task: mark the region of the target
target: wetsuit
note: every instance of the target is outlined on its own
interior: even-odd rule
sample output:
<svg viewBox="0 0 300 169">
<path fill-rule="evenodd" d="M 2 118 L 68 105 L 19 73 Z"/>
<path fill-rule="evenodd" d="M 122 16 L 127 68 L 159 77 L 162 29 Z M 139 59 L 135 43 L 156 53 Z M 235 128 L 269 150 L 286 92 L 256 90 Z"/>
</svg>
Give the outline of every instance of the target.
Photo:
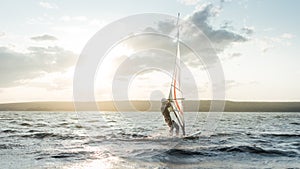
<svg viewBox="0 0 300 169">
<path fill-rule="evenodd" d="M 175 127 L 176 131 L 176 135 L 180 134 L 179 133 L 179 127 L 177 123 L 173 120 L 171 118 L 170 113 L 168 108 L 172 106 L 171 105 L 169 101 L 168 103 L 164 104 L 162 104 L 161 109 L 162 113 L 164 117 L 165 121 L 169 127 L 169 131 L 171 136 L 173 134 L 173 130 Z"/>
<path fill-rule="evenodd" d="M 169 110 L 168 109 L 171 105 L 169 102 L 165 104 L 162 104 L 161 109 L 162 113 L 164 117 L 165 121 L 170 128 L 172 127 L 172 121 Z"/>
</svg>

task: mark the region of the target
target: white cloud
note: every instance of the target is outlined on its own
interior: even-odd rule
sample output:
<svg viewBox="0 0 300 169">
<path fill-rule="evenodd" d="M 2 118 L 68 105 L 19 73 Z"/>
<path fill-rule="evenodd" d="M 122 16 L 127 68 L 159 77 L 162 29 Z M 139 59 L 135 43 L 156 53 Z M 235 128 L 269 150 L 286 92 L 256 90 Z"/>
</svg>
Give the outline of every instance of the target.
<svg viewBox="0 0 300 169">
<path fill-rule="evenodd" d="M 55 72 L 44 74 L 40 76 L 30 79 L 26 79 L 22 80 L 22 84 L 24 84 L 23 86 L 42 88 L 46 89 L 50 91 L 57 90 L 64 90 L 68 89 L 69 91 L 72 87 L 72 84 L 74 67 L 73 66 L 69 68 L 66 68 L 64 72 Z"/>
<path fill-rule="evenodd" d="M 220 6 L 216 6 L 211 3 L 202 3 L 204 4 L 200 4 L 195 7 L 195 11 L 194 13 L 202 11 L 208 13 L 206 14 L 210 14 L 206 17 L 213 17 L 218 16 L 221 12 L 222 8 Z"/>
<path fill-rule="evenodd" d="M 207 4 L 202 6 L 199 10 L 195 11 L 188 19 L 189 20 L 195 24 L 199 29 L 203 31 L 203 32 L 212 42 L 217 43 L 221 43 L 225 41 L 228 43 L 239 41 L 246 41 L 246 38 L 234 32 L 229 31 L 225 29 L 215 29 L 209 24 L 209 20 L 213 17 L 215 17 L 219 12 L 219 8 L 214 7 L 212 4 Z"/>
<path fill-rule="evenodd" d="M 284 34 L 272 37 L 265 36 L 261 38 L 255 38 L 254 41 L 258 46 L 261 50 L 262 53 L 266 53 L 266 52 L 270 51 L 270 49 L 276 48 L 284 46 L 289 46 L 293 44 L 289 41 L 293 38 L 294 38 L 294 35 L 289 33 L 284 33 Z"/>
<path fill-rule="evenodd" d="M 43 25 L 49 25 L 54 24 L 52 23 L 56 21 L 56 19 L 50 15 L 46 14 L 44 14 L 41 16 L 31 18 L 27 18 L 27 19 L 26 23 L 30 24 Z"/>
<path fill-rule="evenodd" d="M 48 73 L 59 72 L 63 72 L 70 67 L 74 65 L 76 57 L 74 53 L 67 51 L 62 48 L 56 46 L 54 47 L 38 47 L 34 46 L 28 48 L 28 52 L 23 53 L 14 51 L 5 47 L 0 47 L 0 77 L 1 75 L 0 83 L 0 87 L 8 87 L 18 85 L 25 82 L 29 79 L 35 78 Z"/>
<path fill-rule="evenodd" d="M 31 40 L 38 41 L 52 41 L 57 40 L 57 38 L 51 35 L 45 34 L 44 35 L 31 37 Z"/>
<path fill-rule="evenodd" d="M 238 58 L 242 56 L 242 53 L 235 52 L 233 53 L 229 53 L 223 54 L 226 56 L 222 57 L 222 60 L 227 61 L 225 60 L 230 60 L 236 58 Z"/>
<path fill-rule="evenodd" d="M 255 43 L 257 43 L 260 48 L 262 53 L 265 53 L 276 46 L 274 44 L 274 38 L 272 41 L 272 39 L 268 37 L 265 37 L 261 39 L 257 39 L 256 38 Z"/>
<path fill-rule="evenodd" d="M 82 21 L 80 22 L 87 21 L 88 20 L 86 16 L 63 16 L 59 19 L 62 21 L 68 22 L 71 21 Z"/>
<path fill-rule="evenodd" d="M 0 37 L 1 37 L 5 36 L 5 32 L 0 32 Z"/>
<path fill-rule="evenodd" d="M 215 28 L 210 24 L 210 20 L 218 14 L 221 9 L 211 4 L 204 4 L 200 6 L 195 12 L 189 16 L 185 18 L 186 22 L 185 22 L 180 25 L 181 31 L 181 39 L 186 42 L 192 42 L 196 39 L 203 38 L 207 38 L 212 44 L 216 52 L 221 52 L 227 47 L 233 43 L 240 42 L 244 42 L 248 40 L 247 38 L 242 35 L 235 32 L 229 30 L 223 27 L 219 28 Z M 166 21 L 161 21 L 158 25 L 157 31 L 164 34 L 169 34 L 173 31 L 174 33 L 175 24 L 174 22 Z M 203 47 L 203 49 L 207 49 L 207 44 L 196 44 Z M 199 30 L 202 31 L 202 34 L 199 34 Z M 210 56 L 207 52 L 205 56 Z M 199 43 L 198 41 L 193 43 Z M 209 47 L 212 48 L 212 46 Z"/>
<path fill-rule="evenodd" d="M 279 37 L 286 39 L 290 39 L 294 38 L 294 35 L 289 33 L 285 33 L 283 34 Z"/>
<path fill-rule="evenodd" d="M 243 32 L 248 35 L 252 35 L 254 32 L 255 28 L 253 27 L 244 26 L 242 29 Z"/>
<path fill-rule="evenodd" d="M 232 88 L 238 87 L 239 86 L 243 84 L 234 80 L 227 80 L 225 81 L 226 89 L 227 90 L 228 90 Z"/>
<path fill-rule="evenodd" d="M 51 9 L 58 9 L 58 6 L 56 4 L 43 1 L 38 3 L 40 4 L 39 5 L 44 8 Z"/>
<path fill-rule="evenodd" d="M 181 33 L 182 37 L 181 38 L 185 40 L 188 40 L 193 41 L 194 38 L 190 38 L 195 36 L 198 37 L 202 35 L 195 34 L 195 29 L 200 29 L 212 44 L 211 48 L 218 53 L 222 52 L 222 51 L 233 43 L 240 42 L 244 42 L 248 40 L 247 38 L 239 34 L 224 28 L 214 28 L 209 24 L 211 19 L 216 16 L 217 13 L 215 7 L 211 4 L 205 4 L 190 16 L 186 18 L 188 22 L 190 22 L 197 26 L 198 27 L 194 29 L 192 25 L 182 25 L 183 32 Z M 204 57 L 210 57 L 210 53 L 206 53 L 205 52 Z M 202 45 L 204 49 L 208 46 L 204 44 L 199 44 L 200 46 Z M 212 61 L 214 61 L 211 59 L 207 59 Z"/>
<path fill-rule="evenodd" d="M 193 5 L 197 4 L 200 0 L 179 0 L 179 2 L 185 5 Z"/>
</svg>

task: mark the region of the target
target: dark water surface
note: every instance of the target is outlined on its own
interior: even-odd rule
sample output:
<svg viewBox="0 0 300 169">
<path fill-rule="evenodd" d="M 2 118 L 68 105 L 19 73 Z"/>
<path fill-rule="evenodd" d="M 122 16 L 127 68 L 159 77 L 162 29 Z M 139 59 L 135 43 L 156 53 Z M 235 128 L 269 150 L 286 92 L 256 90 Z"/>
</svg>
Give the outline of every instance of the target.
<svg viewBox="0 0 300 169">
<path fill-rule="evenodd" d="M 215 133 L 210 137 L 200 137 L 184 138 L 168 136 L 165 124 L 159 112 L 129 112 L 125 113 L 93 112 L 0 112 L 0 168 L 300 168 L 300 113 L 224 113 L 222 118 L 218 123 L 218 127 Z M 192 133 L 202 128 L 207 113 L 186 113 L 187 133 Z"/>
</svg>

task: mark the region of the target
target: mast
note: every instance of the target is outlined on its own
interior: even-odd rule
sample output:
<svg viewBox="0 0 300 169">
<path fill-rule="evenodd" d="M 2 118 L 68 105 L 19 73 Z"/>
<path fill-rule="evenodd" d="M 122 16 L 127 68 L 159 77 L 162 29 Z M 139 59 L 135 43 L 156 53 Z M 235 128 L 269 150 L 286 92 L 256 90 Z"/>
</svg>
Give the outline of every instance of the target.
<svg viewBox="0 0 300 169">
<path fill-rule="evenodd" d="M 177 27 L 177 55 L 176 53 L 177 57 L 176 59 L 179 59 L 179 63 L 178 61 L 177 63 L 178 60 L 176 60 L 177 65 L 178 63 L 180 68 L 180 48 L 179 35 L 180 37 L 179 30 L 179 21 L 180 13 L 178 13 L 177 24 L 176 23 Z"/>
</svg>

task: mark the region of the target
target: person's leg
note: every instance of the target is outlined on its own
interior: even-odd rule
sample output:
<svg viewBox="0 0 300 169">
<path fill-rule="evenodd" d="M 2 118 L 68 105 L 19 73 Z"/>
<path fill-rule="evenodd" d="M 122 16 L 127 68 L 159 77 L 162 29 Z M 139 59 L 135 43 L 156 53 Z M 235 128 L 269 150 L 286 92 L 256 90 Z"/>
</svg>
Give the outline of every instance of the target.
<svg viewBox="0 0 300 169">
<path fill-rule="evenodd" d="M 174 130 L 173 124 L 170 128 L 169 126 L 169 135 L 172 136 L 173 134 L 173 128 Z"/>
<path fill-rule="evenodd" d="M 176 131 L 176 136 L 180 135 L 179 134 L 179 126 L 174 120 L 173 124 L 174 122 L 173 126 L 175 127 Z"/>
</svg>

